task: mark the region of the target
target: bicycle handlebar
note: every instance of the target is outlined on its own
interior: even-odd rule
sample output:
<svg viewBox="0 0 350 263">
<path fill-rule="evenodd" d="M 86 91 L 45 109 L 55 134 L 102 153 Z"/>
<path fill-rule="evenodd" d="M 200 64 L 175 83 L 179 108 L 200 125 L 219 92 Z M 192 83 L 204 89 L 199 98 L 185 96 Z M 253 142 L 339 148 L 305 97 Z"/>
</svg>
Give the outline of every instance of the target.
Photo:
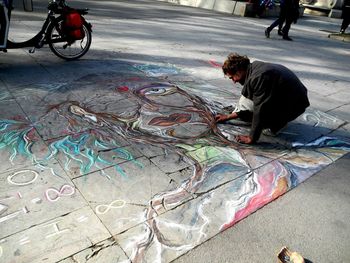
<svg viewBox="0 0 350 263">
<path fill-rule="evenodd" d="M 54 12 L 57 12 L 58 10 L 63 8 L 67 6 L 65 2 L 65 0 L 50 0 L 48 5 L 48 9 Z"/>
<path fill-rule="evenodd" d="M 53 2 L 58 4 L 58 6 L 62 7 L 66 5 L 65 0 L 50 0 Z M 50 4 L 50 1 L 49 2 Z"/>
</svg>

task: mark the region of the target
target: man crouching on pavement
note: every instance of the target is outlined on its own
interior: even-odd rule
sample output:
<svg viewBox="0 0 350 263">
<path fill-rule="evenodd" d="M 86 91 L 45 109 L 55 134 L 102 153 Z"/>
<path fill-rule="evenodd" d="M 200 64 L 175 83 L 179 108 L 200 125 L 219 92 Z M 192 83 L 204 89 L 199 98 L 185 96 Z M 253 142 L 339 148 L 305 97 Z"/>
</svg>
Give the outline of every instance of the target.
<svg viewBox="0 0 350 263">
<path fill-rule="evenodd" d="M 251 129 L 249 135 L 239 135 L 235 137 L 238 142 L 246 144 L 251 144 L 257 142 L 261 134 L 271 135 L 275 135 L 289 122 L 301 115 L 310 104 L 307 95 L 307 89 L 293 72 L 284 66 L 277 64 L 267 63 L 260 61 L 255 61 L 251 63 L 249 58 L 235 53 L 231 53 L 226 60 L 222 67 L 224 75 L 231 79 L 234 83 L 239 82 L 243 87 L 238 105 L 232 114 L 219 114 L 215 117 L 217 122 L 224 122 L 228 120 L 238 118 L 244 121 L 251 122 Z"/>
</svg>

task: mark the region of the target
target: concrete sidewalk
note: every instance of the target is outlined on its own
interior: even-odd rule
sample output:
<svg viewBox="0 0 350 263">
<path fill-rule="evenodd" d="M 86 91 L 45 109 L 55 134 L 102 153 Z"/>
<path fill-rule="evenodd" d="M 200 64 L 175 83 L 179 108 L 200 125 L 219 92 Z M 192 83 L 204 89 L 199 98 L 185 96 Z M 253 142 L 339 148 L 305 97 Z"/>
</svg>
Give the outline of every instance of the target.
<svg viewBox="0 0 350 263">
<path fill-rule="evenodd" d="M 329 33 L 339 31 L 340 20 L 323 17 L 304 16 L 290 31 L 293 42 L 284 41 L 272 31 L 270 40 L 265 38 L 264 30 L 273 20 L 238 17 L 150 0 L 124 1 L 89 1 L 71 1 L 73 6 L 91 8 L 86 19 L 93 24 L 93 42 L 90 51 L 79 61 L 68 62 L 58 59 L 46 46 L 30 55 L 26 49 L 8 51 L 0 56 L 0 250 L 0 262 L 277 262 L 276 254 L 282 246 L 288 246 L 313 262 L 349 262 L 349 185 L 350 111 L 348 62 L 350 56 L 349 43 L 327 38 Z M 276 139 L 262 137 L 261 144 L 249 148 L 224 139 L 249 130 L 246 126 L 213 124 L 213 113 L 234 104 L 240 93 L 240 88 L 222 76 L 220 65 L 230 52 L 244 53 L 252 59 L 281 63 L 292 69 L 308 88 L 311 106 L 306 113 L 288 126 L 287 130 Z M 46 1 L 34 1 L 34 13 L 14 11 L 9 37 L 15 40 L 25 40 L 38 31 L 45 16 Z"/>
</svg>

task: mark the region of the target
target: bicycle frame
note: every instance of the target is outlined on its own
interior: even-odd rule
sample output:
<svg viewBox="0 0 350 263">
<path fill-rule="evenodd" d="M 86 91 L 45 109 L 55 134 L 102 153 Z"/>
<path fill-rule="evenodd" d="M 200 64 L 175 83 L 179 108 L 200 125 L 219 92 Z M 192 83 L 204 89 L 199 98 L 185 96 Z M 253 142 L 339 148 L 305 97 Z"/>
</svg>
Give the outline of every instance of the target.
<svg viewBox="0 0 350 263">
<path fill-rule="evenodd" d="M 14 42 L 8 39 L 6 46 L 3 50 L 10 49 L 14 49 L 28 47 L 32 47 L 29 53 L 33 53 L 35 50 L 35 48 L 41 48 L 44 44 L 55 43 L 66 42 L 67 38 L 62 36 L 53 40 L 48 37 L 47 33 L 48 27 L 49 29 L 50 24 L 57 25 L 57 22 L 61 16 L 63 11 L 62 10 L 63 7 L 67 7 L 64 0 L 58 0 L 57 2 L 53 1 L 54 6 L 52 8 L 48 7 L 49 10 L 45 21 L 41 29 L 35 36 L 28 40 L 23 42 Z M 82 15 L 88 14 L 88 9 L 74 9 Z M 10 6 L 9 13 L 9 22 L 11 15 L 11 8 Z M 91 32 L 91 24 L 88 23 L 89 27 L 89 31 Z M 12 7 L 12 1 L 9 2 Z"/>
<path fill-rule="evenodd" d="M 12 42 L 11 40 L 7 40 L 7 45 L 6 49 L 13 49 L 26 47 L 30 47 L 41 48 L 44 44 L 48 44 L 46 40 L 46 32 L 48 27 L 50 23 L 55 23 L 55 18 L 52 11 L 50 10 L 48 15 L 40 31 L 32 38 L 26 41 L 22 42 Z"/>
</svg>

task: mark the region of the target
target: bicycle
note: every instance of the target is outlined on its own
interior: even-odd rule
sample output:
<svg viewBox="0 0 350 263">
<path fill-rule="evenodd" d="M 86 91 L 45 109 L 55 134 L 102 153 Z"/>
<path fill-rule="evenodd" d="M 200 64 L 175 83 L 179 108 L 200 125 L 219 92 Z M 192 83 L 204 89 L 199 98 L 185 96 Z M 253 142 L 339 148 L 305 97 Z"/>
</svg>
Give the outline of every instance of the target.
<svg viewBox="0 0 350 263">
<path fill-rule="evenodd" d="M 51 51 L 57 56 L 66 60 L 75 60 L 87 53 L 91 45 L 92 37 L 92 25 L 86 21 L 83 15 L 88 14 L 88 9 L 77 9 L 69 7 L 64 0 L 54 0 L 48 3 L 48 13 L 41 29 L 33 38 L 23 42 L 14 42 L 10 40 L 7 40 L 6 47 L 1 49 L 2 51 L 7 52 L 7 49 L 12 49 L 28 47 L 32 47 L 29 51 L 29 53 L 34 53 L 35 49 L 39 49 L 45 45 L 48 45 Z M 75 39 L 70 36 L 66 28 L 65 24 L 68 14 L 73 12 L 78 13 L 82 21 L 81 29 L 82 31 L 82 39 Z M 9 19 L 11 16 L 11 8 L 9 8 Z M 12 7 L 12 0 L 10 5 Z"/>
</svg>

